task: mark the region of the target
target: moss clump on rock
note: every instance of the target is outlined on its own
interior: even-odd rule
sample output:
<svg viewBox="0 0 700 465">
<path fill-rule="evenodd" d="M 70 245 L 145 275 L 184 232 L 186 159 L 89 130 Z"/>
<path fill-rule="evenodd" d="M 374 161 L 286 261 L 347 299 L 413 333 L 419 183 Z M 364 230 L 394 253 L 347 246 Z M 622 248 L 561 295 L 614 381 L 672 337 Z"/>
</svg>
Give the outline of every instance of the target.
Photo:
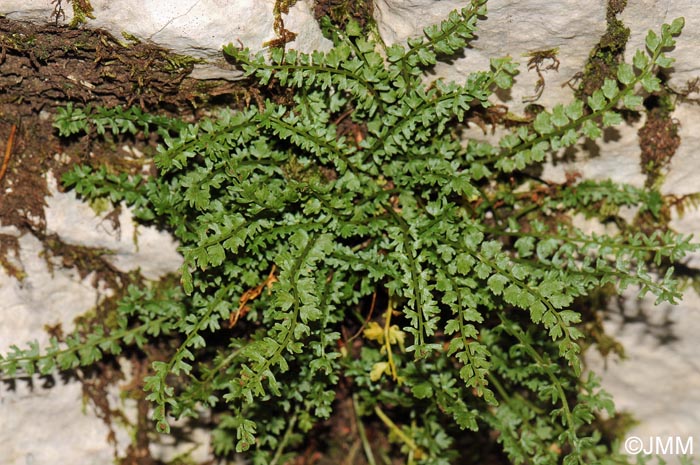
<svg viewBox="0 0 700 465">
<path fill-rule="evenodd" d="M 622 12 L 626 5 L 626 0 L 611 0 L 608 4 L 606 17 L 608 26 L 600 41 L 592 51 L 586 64 L 576 93 L 578 98 L 584 98 L 590 95 L 602 86 L 606 78 L 613 78 L 618 65 L 622 58 L 630 33 L 630 29 L 626 27 L 622 21 L 617 18 L 618 14 Z"/>
</svg>

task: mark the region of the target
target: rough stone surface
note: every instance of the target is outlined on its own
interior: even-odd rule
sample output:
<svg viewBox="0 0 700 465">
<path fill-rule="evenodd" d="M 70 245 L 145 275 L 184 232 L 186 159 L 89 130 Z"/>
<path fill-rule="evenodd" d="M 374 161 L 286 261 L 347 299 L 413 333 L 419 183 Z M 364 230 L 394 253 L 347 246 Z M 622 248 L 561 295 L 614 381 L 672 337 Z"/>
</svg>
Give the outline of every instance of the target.
<svg viewBox="0 0 700 465">
<path fill-rule="evenodd" d="M 101 420 L 90 414 L 89 408 L 83 413 L 81 385 L 74 382 L 64 384 L 59 380 L 57 385 L 50 388 L 43 388 L 39 380 L 32 389 L 23 381 L 17 382 L 15 390 L 8 392 L 6 387 L 0 388 L 0 414 L 2 418 L 2 427 L 0 427 L 0 440 L 2 444 L 0 463 L 7 465 L 51 465 L 66 458 L 72 465 L 107 465 L 113 462 L 112 448 L 106 441 L 108 430 Z"/>
<path fill-rule="evenodd" d="M 613 394 L 618 406 L 633 413 L 641 422 L 631 433 L 639 436 L 700 435 L 700 366 L 696 360 L 700 297 L 690 292 L 679 306 L 655 308 L 649 302 L 630 299 L 624 308 L 611 312 L 605 328 L 625 346 L 629 359 L 604 361 L 589 354 L 589 365 L 602 374 L 604 387 Z M 463 82 L 467 73 L 488 68 L 490 58 L 509 54 L 522 64 L 513 90 L 497 97 L 518 114 L 524 106 L 523 98 L 533 95 L 538 76 L 534 70 L 527 70 L 528 53 L 558 48 L 559 71 L 544 71 L 545 89 L 537 103 L 546 106 L 569 101 L 572 93 L 566 82 L 581 70 L 591 50 L 606 29 L 606 1 L 491 0 L 488 17 L 479 24 L 478 37 L 461 58 L 434 67 L 432 76 Z M 274 37 L 273 0 L 92 0 L 96 17 L 87 26 L 105 28 L 119 38 L 122 30 L 180 53 L 217 61 L 222 44 L 238 41 L 256 51 Z M 0 465 L 53 464 L 57 454 L 68 464 L 111 464 L 111 447 L 105 442 L 106 430 L 99 419 L 81 413 L 79 385 L 58 385 L 47 391 L 37 386 L 32 393 L 21 381 L 14 392 L 0 385 Z M 28 275 L 21 284 L 0 271 L 0 353 L 13 344 L 33 339 L 46 340 L 42 326 L 60 321 L 69 329 L 73 318 L 93 306 L 97 295 L 87 279 L 82 281 L 70 270 L 48 271 L 37 240 L 22 236 L 19 261 Z M 47 227 L 67 242 L 111 249 L 113 264 L 122 270 L 140 267 L 145 276 L 154 277 L 179 265 L 172 240 L 163 234 L 139 228 L 138 250 L 132 241 L 133 229 L 125 212 L 120 236 L 86 206 L 66 193 L 47 198 Z M 619 18 L 632 30 L 625 57 L 629 60 L 636 49 L 643 47 L 646 32 L 683 15 L 687 24 L 672 55 L 677 61 L 668 83 L 679 93 L 690 89 L 688 99 L 700 99 L 700 93 L 687 85 L 700 76 L 697 50 L 700 45 L 700 4 L 692 0 L 631 0 Z M 607 179 L 639 185 L 645 182 L 639 163 L 640 151 L 636 134 L 643 121 L 609 130 L 604 140 L 558 156 L 555 163 L 547 166 L 542 176 L 553 181 L 563 181 L 566 170 L 580 171 L 588 179 Z M 467 2 L 452 0 L 376 0 L 376 17 L 381 35 L 390 44 L 420 33 L 421 28 L 438 22 L 452 9 L 463 7 Z M 683 195 L 700 191 L 700 106 L 692 102 L 680 104 L 672 115 L 680 122 L 681 144 L 671 162 L 662 190 L 664 194 Z M 300 34 L 291 47 L 308 50 L 328 47 L 310 13 L 312 0 L 299 1 L 284 18 L 287 29 Z M 11 18 L 41 22 L 49 21 L 54 7 L 51 0 L 0 0 L 0 12 Z M 700 211 L 689 211 L 681 218 L 675 217 L 671 225 L 685 234 L 700 231 Z M 197 76 L 237 78 L 238 72 L 209 66 L 197 66 Z M 689 259 L 687 264 L 700 269 L 700 252 Z M 70 6 L 64 1 L 67 22 L 71 19 Z M 700 439 L 696 438 L 695 453 L 700 454 Z"/>
<path fill-rule="evenodd" d="M 700 296 L 692 291 L 688 291 L 678 306 L 667 305 L 653 306 L 653 299 L 647 298 L 640 301 L 630 296 L 622 308 L 614 308 L 607 314 L 606 331 L 625 347 L 627 358 L 622 360 L 612 358 L 604 361 L 596 351 L 590 351 L 587 358 L 589 367 L 602 377 L 603 387 L 612 394 L 618 409 L 632 414 L 639 422 L 628 434 L 628 438 L 634 436 L 642 439 L 645 449 L 651 449 L 650 437 L 680 437 L 684 443 L 692 436 L 694 456 L 700 458 L 700 439 L 698 432 L 700 421 L 700 363 L 697 359 L 697 335 L 700 331 Z M 669 465 L 680 465 L 678 456 L 666 454 L 665 458 Z"/>
<path fill-rule="evenodd" d="M 697 79 L 700 75 L 700 62 L 697 58 L 697 47 L 700 42 L 700 3 L 692 0 L 631 0 L 621 15 L 621 19 L 631 30 L 630 38 L 626 50 L 626 59 L 630 61 L 636 49 L 643 48 L 646 35 L 649 29 L 658 30 L 661 23 L 669 23 L 676 18 L 685 17 L 685 27 L 671 56 L 677 59 L 668 84 L 675 90 L 681 92 L 685 90 L 688 82 Z M 697 99 L 700 95 L 697 90 L 690 95 Z"/>
<path fill-rule="evenodd" d="M 639 187 L 643 187 L 646 177 L 642 172 L 639 161 L 640 157 L 640 150 L 637 138 L 637 131 L 643 124 L 643 120 L 633 125 L 621 125 L 606 129 L 602 141 L 588 142 L 560 153 L 555 157 L 552 164 L 545 165 L 543 174 L 543 178 L 549 181 L 561 183 L 565 181 L 567 172 L 576 172 L 581 174 L 584 179 L 599 180 L 611 179 L 616 182 L 629 184 Z"/>
<path fill-rule="evenodd" d="M 43 380 L 34 378 L 33 386 L 22 380 L 12 383 L 4 382 L 0 387 L 0 443 L 2 447 L 0 463 L 11 465 L 49 465 L 55 463 L 56 457 L 70 457 L 70 463 L 80 465 L 111 463 L 112 451 L 106 440 L 108 430 L 101 420 L 94 416 L 82 412 L 82 394 L 80 384 L 73 381 L 65 384 L 59 378 L 53 387 L 47 389 Z M 73 318 L 87 311 L 96 303 L 97 292 L 87 279 L 81 280 L 74 270 L 57 269 L 51 274 L 42 256 L 43 245 L 33 236 L 22 236 L 20 242 L 19 264 L 23 266 L 26 277 L 21 283 L 10 277 L 0 268 L 0 301 L 2 305 L 0 312 L 0 352 L 5 354 L 13 343 L 23 347 L 25 342 L 36 339 L 41 345 L 49 342 L 43 326 L 60 323 L 67 330 L 73 327 Z M 2 231 L 11 234 L 10 230 Z"/>
<path fill-rule="evenodd" d="M 700 152 L 698 148 L 700 144 L 700 134 L 697 130 L 697 121 L 700 114 L 700 110 L 697 105 L 691 104 L 678 105 L 671 117 L 680 122 L 679 135 L 681 139 L 681 143 L 673 157 L 662 190 L 664 194 L 686 195 L 696 192 L 700 189 L 700 170 L 687 168 L 692 167 L 700 167 Z"/>
<path fill-rule="evenodd" d="M 534 70 L 528 70 L 529 53 L 558 49 L 557 57 L 560 62 L 557 72 L 553 70 L 541 71 L 545 81 L 545 91 L 535 103 L 547 106 L 570 100 L 573 94 L 571 88 L 565 84 L 582 70 L 590 52 L 605 31 L 606 2 L 602 0 L 587 1 L 584 8 L 578 0 L 563 0 L 555 2 L 544 0 L 497 0 L 488 2 L 488 17 L 478 23 L 477 39 L 470 44 L 471 48 L 461 57 L 447 64 L 439 63 L 434 70 L 435 75 L 462 83 L 469 72 L 489 69 L 489 59 L 510 55 L 520 64 L 520 72 L 511 91 L 497 95 L 515 113 L 521 112 L 527 103 L 522 100 L 534 96 L 538 75 Z M 464 7 L 465 2 L 455 1 L 407 0 L 379 0 L 377 4 L 379 28 L 381 35 L 388 44 L 403 41 L 419 32 L 426 26 L 440 22 L 450 11 Z"/>
<path fill-rule="evenodd" d="M 174 0 L 166 2 L 155 0 L 91 0 L 95 18 L 88 20 L 87 26 L 93 28 L 104 28 L 118 38 L 125 32 L 143 40 L 151 41 L 179 53 L 205 58 L 218 56 L 223 45 L 238 41 L 254 50 L 260 50 L 264 43 L 275 38 L 273 11 L 275 0 Z M 282 15 L 286 28 L 298 33 L 297 39 L 289 46 L 303 50 L 313 50 L 325 47 L 329 44 L 322 36 L 310 10 L 310 1 L 299 1 L 291 8 L 288 15 Z M 51 22 L 56 3 L 51 0 L 3 0 L 0 12 L 10 18 L 35 22 Z M 70 22 L 73 16 L 70 4 L 63 0 L 62 5 L 65 17 L 58 18 L 60 22 Z"/>
<path fill-rule="evenodd" d="M 681 143 L 672 159 L 661 190 L 663 194 L 686 195 L 700 192 L 700 133 L 696 130 L 700 124 L 700 107 L 696 104 L 684 104 L 678 106 L 672 115 L 680 123 L 679 134 L 681 138 Z M 700 208 L 690 208 L 681 218 L 675 213 L 671 225 L 674 229 L 685 234 L 694 234 L 700 237 Z M 700 250 L 687 256 L 687 265 L 700 270 Z M 700 76 L 699 72 L 696 76 Z"/>
<path fill-rule="evenodd" d="M 622 124 L 606 130 L 603 141 L 589 142 L 558 154 L 554 162 L 544 166 L 543 179 L 554 182 L 564 182 L 567 172 L 580 172 L 585 179 L 603 180 L 607 179 L 640 187 L 644 185 L 646 177 L 642 171 L 640 163 L 641 150 L 639 144 L 637 132 L 645 123 L 641 120 L 634 124 Z M 680 123 L 679 132 L 681 142 L 664 174 L 661 194 L 681 196 L 700 192 L 700 135 L 696 129 L 700 123 L 700 107 L 693 103 L 678 104 L 671 117 Z M 690 207 L 680 217 L 674 209 L 670 225 L 673 229 L 684 234 L 697 234 L 700 230 L 700 209 Z M 700 252 L 694 252 L 687 256 L 684 263 L 693 268 L 700 269 Z"/>
<path fill-rule="evenodd" d="M 119 220 L 119 227 L 115 229 L 103 215 L 97 215 L 89 205 L 78 200 L 74 192 L 61 193 L 57 190 L 55 178 L 49 177 L 49 188 L 52 195 L 46 198 L 47 207 L 45 213 L 47 233 L 56 233 L 65 243 L 109 250 L 110 254 L 105 258 L 120 271 L 140 270 L 146 279 L 155 279 L 177 269 L 182 264 L 182 258 L 176 251 L 177 245 L 170 235 L 152 228 L 136 226 L 128 209 L 123 207 Z"/>
<path fill-rule="evenodd" d="M 228 43 L 242 44 L 254 51 L 262 50 L 265 43 L 276 38 L 273 11 L 275 0 L 173 0 L 164 2 L 159 0 L 91 0 L 95 18 L 88 20 L 87 27 L 105 29 L 119 39 L 124 31 L 138 39 L 152 42 L 176 53 L 206 59 L 213 62 L 220 62 L 222 58 L 221 48 Z M 330 44 L 321 34 L 320 29 L 311 12 L 311 0 L 301 0 L 290 8 L 289 14 L 282 16 L 286 29 L 298 34 L 289 47 L 305 51 L 329 48 Z M 12 19 L 36 22 L 50 22 L 56 8 L 51 0 L 3 0 L 0 4 L 0 13 Z M 198 65 L 193 76 L 201 78 L 223 78 L 234 79 L 241 76 L 240 72 L 204 65 Z M 65 17 L 58 18 L 60 22 L 70 22 L 73 16 L 71 5 L 63 0 L 62 5 Z"/>
<path fill-rule="evenodd" d="M 91 412 L 91 408 L 83 406 L 81 386 L 76 380 L 55 379 L 55 384 L 36 377 L 32 385 L 25 381 L 0 383 L 0 465 L 53 465 L 58 457 L 66 463 L 78 465 L 104 465 L 112 463 L 115 448 L 107 442 L 108 428 Z M 92 284 L 92 276 L 81 279 L 75 270 L 63 268 L 57 263 L 50 271 L 41 242 L 30 234 L 19 237 L 19 257 L 10 257 L 27 275 L 21 282 L 7 275 L 4 269 L 0 268 L 0 352 L 5 354 L 13 343 L 24 348 L 27 341 L 36 340 L 43 346 L 49 341 L 44 326 L 60 323 L 65 332 L 72 331 L 74 318 L 88 311 L 97 304 L 100 295 Z M 121 231 L 114 230 L 104 218 L 96 215 L 88 205 L 78 200 L 73 192 L 61 193 L 56 190 L 56 181 L 49 175 L 48 182 L 52 195 L 46 198 L 47 232 L 57 234 L 66 243 L 103 248 L 115 252 L 110 257 L 114 266 L 122 271 L 139 269 L 147 278 L 155 279 L 178 268 L 181 258 L 175 250 L 176 244 L 168 234 L 142 226 L 138 226 L 138 249 L 133 241 L 135 227 L 126 209 L 120 220 Z M 117 452 L 121 454 L 129 443 L 128 431 L 117 428 Z M 17 235 L 17 229 L 5 227 L 0 229 L 5 234 Z M 205 446 L 199 455 L 204 461 L 208 453 Z M 170 448 L 166 447 L 157 453 L 167 456 Z M 118 405 L 118 394 L 112 398 L 113 405 Z"/>
</svg>

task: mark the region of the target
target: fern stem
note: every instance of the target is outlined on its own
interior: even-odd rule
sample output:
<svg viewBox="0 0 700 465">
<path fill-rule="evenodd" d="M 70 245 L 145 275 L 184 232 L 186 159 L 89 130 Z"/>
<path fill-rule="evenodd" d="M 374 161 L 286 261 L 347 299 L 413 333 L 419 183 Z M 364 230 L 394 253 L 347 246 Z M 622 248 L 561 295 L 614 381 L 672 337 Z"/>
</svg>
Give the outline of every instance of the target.
<svg viewBox="0 0 700 465">
<path fill-rule="evenodd" d="M 276 465 L 282 456 L 284 450 L 288 443 L 297 420 L 297 414 L 295 413 L 289 421 L 288 427 L 285 431 L 284 435 L 278 446 L 272 459 L 268 465 Z"/>
<path fill-rule="evenodd" d="M 415 441 L 403 432 L 382 410 L 378 405 L 375 405 L 374 410 L 375 413 L 390 430 L 393 433 L 403 442 L 408 446 L 411 451 L 416 452 L 420 450 L 419 446 L 415 442 Z"/>
<path fill-rule="evenodd" d="M 554 136 L 564 134 L 567 130 L 578 128 L 587 121 L 591 120 L 598 117 L 604 113 L 615 108 L 620 101 L 627 95 L 634 92 L 635 88 L 642 80 L 646 75 L 650 74 L 653 68 L 653 64 L 661 53 L 663 49 L 659 48 L 652 56 L 650 61 L 651 65 L 637 76 L 635 76 L 634 80 L 617 93 L 600 111 L 589 113 L 560 127 L 555 131 L 545 134 L 541 134 L 529 140 L 523 141 L 511 149 L 499 151 L 486 158 L 483 162 L 487 164 L 494 163 L 498 158 L 507 157 L 512 157 L 517 153 L 528 149 L 536 145 L 541 142 L 546 142 Z"/>
<path fill-rule="evenodd" d="M 384 335 L 384 339 L 385 349 L 387 353 L 388 361 L 392 377 L 393 380 L 398 381 L 399 386 L 402 383 L 397 373 L 397 369 L 393 357 L 392 350 L 390 333 L 391 321 L 391 317 L 394 310 L 393 307 L 394 302 L 392 297 L 390 297 L 385 314 Z"/>
<path fill-rule="evenodd" d="M 550 365 L 525 338 L 520 330 L 511 325 L 511 322 L 507 321 L 503 315 L 498 314 L 502 326 L 506 332 L 516 338 L 526 351 L 533 359 L 545 372 L 556 389 L 564 411 L 564 419 L 570 435 L 570 441 L 574 442 L 577 438 L 577 434 L 571 410 L 565 392 L 561 383 L 555 374 L 551 370 Z M 576 445 L 571 443 L 572 448 Z"/>
<path fill-rule="evenodd" d="M 411 278 L 413 287 L 412 292 L 415 303 L 415 310 L 418 320 L 418 350 L 416 350 L 416 357 L 421 358 L 426 355 L 424 351 L 425 342 L 424 337 L 425 330 L 424 325 L 424 319 L 422 297 L 419 292 L 420 286 L 418 277 L 419 275 L 415 260 L 413 256 L 413 250 L 410 244 L 410 232 L 408 223 L 395 211 L 391 205 L 385 207 L 394 218 L 400 228 L 403 237 L 404 251 L 410 270 Z"/>
<path fill-rule="evenodd" d="M 300 299 L 297 284 L 299 274 L 308 254 L 314 246 L 317 238 L 315 235 L 308 239 L 308 242 L 293 265 L 291 272 L 291 286 L 294 302 L 294 309 L 289 322 L 289 326 L 285 331 L 284 339 L 279 344 L 273 355 L 265 360 L 263 366 L 256 370 L 256 381 L 263 377 L 265 373 L 276 358 L 282 354 L 294 336 L 294 330 L 298 321 L 300 312 Z"/>
<path fill-rule="evenodd" d="M 367 437 L 362 419 L 359 413 L 359 407 L 356 394 L 353 394 L 352 398 L 353 402 L 353 407 L 355 415 L 356 422 L 358 430 L 363 447 L 364 452 L 368 462 L 368 465 L 376 465 L 375 459 L 373 454 L 372 449 Z"/>
<path fill-rule="evenodd" d="M 56 359 L 62 355 L 68 354 L 98 346 L 108 342 L 121 341 L 132 335 L 146 332 L 151 328 L 161 328 L 161 325 L 166 322 L 169 318 L 165 317 L 158 318 L 160 319 L 153 320 L 136 327 L 122 331 L 113 331 L 107 336 L 101 339 L 92 341 L 87 341 L 83 344 L 57 351 L 33 356 L 25 356 L 13 358 L 10 356 L 0 360 L 0 372 L 5 370 L 3 365 L 8 365 L 12 363 L 30 362 L 32 365 L 36 365 L 39 361 L 50 358 Z M 83 366 L 82 362 L 77 366 Z"/>
</svg>

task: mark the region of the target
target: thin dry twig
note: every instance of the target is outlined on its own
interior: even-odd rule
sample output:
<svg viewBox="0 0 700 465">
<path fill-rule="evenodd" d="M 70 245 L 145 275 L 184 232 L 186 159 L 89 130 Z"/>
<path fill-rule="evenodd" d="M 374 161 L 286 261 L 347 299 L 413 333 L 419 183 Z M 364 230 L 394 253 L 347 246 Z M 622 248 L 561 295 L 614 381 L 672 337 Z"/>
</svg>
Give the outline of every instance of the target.
<svg viewBox="0 0 700 465">
<path fill-rule="evenodd" d="M 273 264 L 270 272 L 266 279 L 259 285 L 244 292 L 239 301 L 239 306 L 237 310 L 230 315 L 229 326 L 230 328 L 234 327 L 241 317 L 246 315 L 250 308 L 246 305 L 248 301 L 255 299 L 260 295 L 265 287 L 271 289 L 273 283 L 278 281 L 275 275 L 276 269 L 276 265 Z"/>
<path fill-rule="evenodd" d="M 5 149 L 4 157 L 2 165 L 0 169 L 0 181 L 3 179 L 9 165 L 9 162 L 13 147 L 17 126 L 13 123 L 8 140 Z"/>
<path fill-rule="evenodd" d="M 370 305 L 370 310 L 365 320 L 359 330 L 351 337 L 344 343 L 347 344 L 356 338 L 361 334 L 372 317 L 376 302 L 377 293 L 375 291 L 372 296 L 371 307 Z"/>
</svg>

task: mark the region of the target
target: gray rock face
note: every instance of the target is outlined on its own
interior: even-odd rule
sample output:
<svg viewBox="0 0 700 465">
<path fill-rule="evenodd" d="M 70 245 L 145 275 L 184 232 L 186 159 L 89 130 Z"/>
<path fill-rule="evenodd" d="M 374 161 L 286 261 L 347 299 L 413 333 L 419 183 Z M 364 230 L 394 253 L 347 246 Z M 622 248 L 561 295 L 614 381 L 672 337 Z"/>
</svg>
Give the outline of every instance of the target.
<svg viewBox="0 0 700 465">
<path fill-rule="evenodd" d="M 630 61 L 635 50 L 644 46 L 644 40 L 649 29 L 658 29 L 660 24 L 667 23 L 678 17 L 685 17 L 685 27 L 672 54 L 676 61 L 673 71 L 670 77 L 669 84 L 675 91 L 684 92 L 687 88 L 687 84 L 700 76 L 700 63 L 697 58 L 697 45 L 700 41 L 700 4 L 691 0 L 637 0 L 629 1 L 627 6 L 620 16 L 621 20 L 632 29 L 626 52 L 626 59 Z M 690 96 L 697 98 L 699 91 L 695 90 Z"/>
<path fill-rule="evenodd" d="M 82 465 L 111 463 L 112 451 L 106 440 L 108 429 L 99 418 L 83 411 L 81 384 L 74 382 L 64 384 L 58 376 L 57 383 L 49 389 L 44 387 L 45 381 L 35 378 L 31 384 L 24 380 L 0 384 L 0 416 L 2 423 L 0 430 L 0 442 L 2 446 L 1 464 L 15 465 L 55 463 L 56 457 L 67 457 L 70 463 Z M 72 328 L 74 317 L 89 310 L 98 295 L 88 280 L 81 280 L 74 271 L 61 269 L 51 273 L 42 257 L 43 245 L 31 236 L 20 237 L 20 256 L 16 258 L 27 276 L 21 283 L 10 277 L 0 268 L 0 352 L 6 353 L 12 344 L 23 346 L 25 342 L 36 339 L 43 345 L 49 340 L 43 326 L 60 323 L 66 329 Z M 6 227 L 3 232 L 13 234 Z"/>
<path fill-rule="evenodd" d="M 700 364 L 697 359 L 697 335 L 700 330 L 700 319 L 697 312 L 700 307 L 700 296 L 690 289 L 678 306 L 667 305 L 653 306 L 653 298 L 640 301 L 631 296 L 624 306 L 611 309 L 606 322 L 606 332 L 624 345 L 627 358 L 623 360 L 612 358 L 605 360 L 595 351 L 589 351 L 587 358 L 590 369 L 602 376 L 603 387 L 612 394 L 618 409 L 632 414 L 640 422 L 628 433 L 628 439 L 639 437 L 645 450 L 655 450 L 656 437 L 662 438 L 662 444 L 670 437 L 679 437 L 683 446 L 690 440 L 693 447 L 692 456 L 698 457 L 700 444 L 697 432 L 700 424 Z M 670 465 L 681 464 L 676 453 L 662 455 Z M 676 447 L 666 452 L 676 452 Z"/>
<path fill-rule="evenodd" d="M 170 1 L 150 0 L 91 0 L 95 18 L 88 20 L 88 27 L 105 29 L 119 39 L 125 32 L 143 41 L 150 41 L 176 53 L 210 60 L 214 64 L 221 59 L 221 48 L 228 43 L 240 44 L 254 51 L 262 50 L 265 43 L 276 38 L 273 10 L 276 0 L 174 0 Z M 312 0 L 298 1 L 288 13 L 281 15 L 286 28 L 297 33 L 297 38 L 288 46 L 304 51 L 326 49 L 331 45 L 321 34 L 320 29 L 311 12 Z M 12 19 L 43 23 L 51 21 L 57 10 L 52 0 L 4 0 L 0 5 L 0 13 Z M 193 77 L 235 79 L 242 74 L 210 65 L 197 65 Z M 63 0 L 61 4 L 65 17 L 59 17 L 60 22 L 70 22 L 73 17 L 72 7 L 67 0 Z"/>
<path fill-rule="evenodd" d="M 515 113 L 520 113 L 534 95 L 539 77 L 534 69 L 528 70 L 528 62 L 532 53 L 554 50 L 558 69 L 543 70 L 546 66 L 554 63 L 547 60 L 543 62 L 542 72 L 545 82 L 545 89 L 537 103 L 547 107 L 571 99 L 573 92 L 566 83 L 582 70 L 590 52 L 606 29 L 606 2 L 602 0 L 585 2 L 585 7 L 581 8 L 582 3 L 576 0 L 563 0 L 555 2 L 543 0 L 497 0 L 488 2 L 488 16 L 478 24 L 477 38 L 463 56 L 447 64 L 439 62 L 434 71 L 435 75 L 461 83 L 470 72 L 489 69 L 489 59 L 510 55 L 521 66 L 512 91 L 497 96 Z M 390 43 L 404 40 L 419 33 L 426 26 L 440 22 L 451 10 L 463 8 L 466 2 L 452 1 L 410 0 L 379 0 L 377 4 L 379 29 L 384 40 Z"/>
<path fill-rule="evenodd" d="M 679 307 L 651 308 L 650 304 L 633 301 L 612 316 L 606 328 L 625 345 L 629 360 L 604 362 L 591 354 L 590 364 L 603 374 L 605 388 L 613 393 L 619 406 L 635 414 L 642 422 L 631 434 L 644 435 L 700 435 L 700 369 L 696 360 L 700 298 L 690 293 Z M 532 53 L 556 50 L 558 69 L 541 70 L 546 86 L 536 103 L 547 106 L 571 100 L 572 90 L 565 84 L 582 69 L 591 50 L 606 29 L 606 1 L 548 0 L 491 0 L 488 17 L 481 22 L 477 38 L 460 58 L 434 68 L 432 76 L 463 82 L 467 73 L 489 68 L 489 58 L 510 55 L 522 64 L 513 90 L 496 97 L 514 113 L 520 113 L 536 91 L 539 75 L 526 65 Z M 258 50 L 275 37 L 272 0 L 92 0 L 95 17 L 86 26 L 104 28 L 119 38 L 123 31 L 176 52 L 210 60 L 210 65 L 197 67 L 196 76 L 236 78 L 239 73 L 216 67 L 222 45 L 233 42 Z M 80 385 L 71 383 L 46 390 L 19 382 L 14 392 L 0 385 L 0 465 L 50 465 L 60 456 L 63 463 L 80 464 L 111 464 L 113 448 L 106 441 L 107 429 L 89 410 L 82 413 Z M 643 46 L 646 31 L 682 15 L 687 25 L 672 55 L 677 61 L 668 85 L 692 101 L 678 105 L 673 115 L 680 123 L 681 144 L 671 162 L 662 190 L 666 194 L 682 195 L 700 191 L 700 107 L 691 100 L 700 98 L 691 82 L 700 76 L 700 3 L 690 0 L 630 0 L 620 18 L 631 30 L 626 59 Z M 34 338 L 46 343 L 43 325 L 61 322 L 68 331 L 75 317 L 92 307 L 99 295 L 95 289 L 69 269 L 49 271 L 37 240 L 22 236 L 17 260 L 28 276 L 20 283 L 0 269 L 0 352 Z M 138 247 L 133 241 L 134 227 L 125 211 L 120 234 L 74 196 L 55 192 L 47 200 L 47 228 L 69 243 L 110 249 L 112 265 L 125 271 L 139 267 L 149 279 L 177 269 L 180 261 L 171 237 L 139 226 Z M 639 165 L 640 151 L 637 136 L 641 121 L 632 126 L 621 126 L 610 131 L 604 143 L 579 149 L 575 162 L 546 166 L 544 178 L 562 182 L 566 170 L 576 170 L 588 177 L 642 185 L 645 179 Z M 451 10 L 465 6 L 466 2 L 453 0 L 375 0 L 375 12 L 380 34 L 388 44 L 420 33 L 422 27 L 439 22 Z M 312 0 L 299 0 L 283 18 L 286 28 L 299 34 L 290 47 L 307 51 L 329 47 L 311 13 Z M 0 0 L 0 13 L 10 18 L 48 23 L 56 5 L 50 0 Z M 647 324 L 626 322 L 626 316 L 640 311 L 674 329 L 674 337 L 663 341 L 648 333 Z M 671 223 L 681 232 L 692 233 L 700 230 L 700 211 L 690 211 Z M 688 265 L 700 269 L 700 253 L 689 259 Z M 72 16 L 70 5 L 63 1 L 67 22 Z M 127 439 L 118 439 L 121 454 Z M 6 227 L 1 232 L 16 234 Z"/>
<path fill-rule="evenodd" d="M 129 430 L 116 427 L 116 444 L 110 445 L 107 440 L 109 429 L 85 402 L 81 384 L 74 379 L 64 381 L 57 375 L 53 381 L 35 377 L 33 381 L 22 380 L 12 383 L 0 383 L 0 445 L 0 465 L 54 465 L 57 459 L 76 465 L 104 465 L 113 463 L 115 452 L 122 457 L 130 441 Z M 76 317 L 87 312 L 110 293 L 94 288 L 90 274 L 82 280 L 75 270 L 64 268 L 57 263 L 50 267 L 41 242 L 30 234 L 19 237 L 19 256 L 9 258 L 27 275 L 21 282 L 13 278 L 0 266 L 0 353 L 6 353 L 13 344 L 24 347 L 26 342 L 36 340 L 44 347 L 49 339 L 44 326 L 60 324 L 65 332 L 72 331 Z M 139 269 L 146 278 L 155 279 L 178 268 L 182 259 L 176 251 L 176 244 L 168 234 L 153 229 L 135 225 L 126 209 L 120 219 L 120 228 L 116 229 L 101 215 L 97 215 L 88 205 L 77 199 L 74 193 L 57 192 L 55 179 L 49 174 L 48 183 L 51 194 L 46 200 L 46 233 L 56 233 L 64 243 L 110 250 L 108 258 L 116 269 L 125 272 Z M 128 416 L 133 408 L 120 400 L 117 386 L 110 397 L 111 404 L 124 409 Z M 205 443 L 195 455 L 203 461 L 209 454 Z M 18 235 L 15 228 L 0 227 L 2 234 Z M 172 456 L 173 447 L 163 447 L 157 453 Z"/>
<path fill-rule="evenodd" d="M 58 384 L 50 388 L 41 387 L 42 381 L 35 381 L 33 388 L 22 381 L 18 381 L 13 392 L 5 392 L 5 386 L 0 399 L 0 410 L 3 420 L 0 436 L 2 443 L 2 463 L 9 465 L 34 465 L 53 464 L 65 457 L 74 465 L 105 465 L 113 463 L 112 447 L 107 443 L 106 438 L 109 431 L 102 421 L 89 411 L 83 412 L 82 389 L 79 383 Z"/>
<path fill-rule="evenodd" d="M 123 31 L 143 40 L 151 41 L 178 53 L 204 58 L 218 57 L 223 45 L 238 41 L 253 50 L 261 50 L 265 42 L 276 38 L 273 11 L 275 0 L 174 0 L 166 2 L 155 0 L 91 0 L 95 18 L 88 20 L 88 27 L 105 29 L 117 37 L 121 37 Z M 310 51 L 327 47 L 328 43 L 322 36 L 319 28 L 311 13 L 309 1 L 298 1 L 283 18 L 286 28 L 298 32 L 297 39 L 289 45 L 300 50 Z M 55 17 L 56 3 L 51 0 L 4 0 L 0 6 L 0 13 L 12 19 L 43 23 L 51 21 Z M 58 18 L 58 22 L 70 22 L 74 16 L 69 0 L 63 0 L 60 4 L 65 15 Z"/>
</svg>

